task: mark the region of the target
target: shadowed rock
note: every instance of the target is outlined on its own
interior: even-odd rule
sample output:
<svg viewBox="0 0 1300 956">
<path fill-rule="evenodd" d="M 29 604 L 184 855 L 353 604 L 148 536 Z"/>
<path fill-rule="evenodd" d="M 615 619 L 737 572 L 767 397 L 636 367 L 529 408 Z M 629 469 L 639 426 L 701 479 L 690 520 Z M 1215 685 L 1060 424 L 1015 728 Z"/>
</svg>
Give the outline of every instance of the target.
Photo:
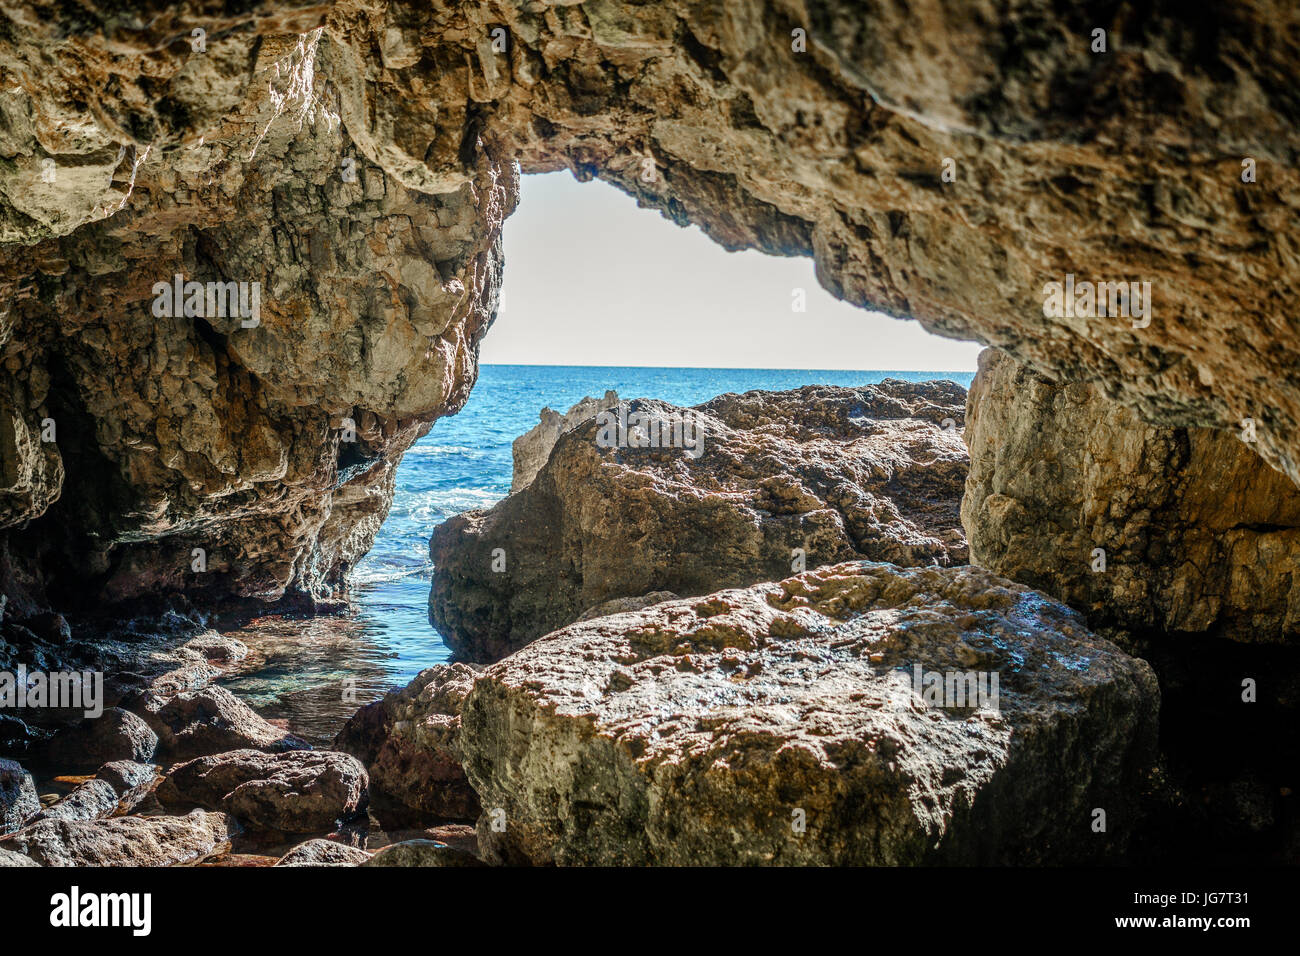
<svg viewBox="0 0 1300 956">
<path fill-rule="evenodd" d="M 968 464 L 959 429 L 964 416 L 964 389 L 950 382 L 909 383 L 892 380 L 859 388 L 811 386 L 796 390 L 725 395 L 690 410 L 642 399 L 625 406 L 629 423 L 643 413 L 656 422 L 691 420 L 696 431 L 682 428 L 676 447 L 631 447 L 639 439 L 628 428 L 628 447 L 600 447 L 602 424 L 592 419 L 563 434 L 533 484 L 490 509 L 454 516 L 435 530 L 429 548 L 435 568 L 430 597 L 430 619 L 458 655 L 471 660 L 495 660 L 553 629 L 569 624 L 595 605 L 657 591 L 688 595 L 781 578 L 796 570 L 860 557 L 911 565 L 965 563 L 966 549 L 958 512 Z"/>
<path fill-rule="evenodd" d="M 231 837 L 240 829 L 226 814 L 196 810 L 185 816 L 128 816 L 90 821 L 42 820 L 5 839 L 0 847 L 24 854 L 43 866 L 164 866 L 197 862 L 228 848 Z"/>
<path fill-rule="evenodd" d="M 884 564 L 846 563 L 788 579 L 576 624 L 546 636 L 484 671 L 462 709 L 465 768 L 485 808 L 476 831 L 486 859 L 497 862 L 614 865 L 1038 863 L 1118 859 L 1134 822 L 1135 796 L 1154 749 L 1159 693 L 1151 668 L 1088 632 L 1077 612 L 979 568 L 903 569 Z M 914 667 L 947 679 L 998 675 L 997 698 L 956 696 L 973 688 L 955 680 L 947 698 L 913 688 Z M 1106 834 L 1093 833 L 1093 810 L 1107 810 Z"/>
<path fill-rule="evenodd" d="M 254 828 L 294 833 L 334 830 L 338 823 L 357 814 L 366 805 L 368 780 L 365 768 L 350 755 L 326 751 L 295 751 L 270 755 L 249 749 L 203 757 L 172 767 L 156 792 L 161 803 L 170 807 L 198 806 L 224 810 Z"/>
<path fill-rule="evenodd" d="M 161 752 L 173 760 L 183 760 L 198 756 L 248 748 L 273 753 L 311 748 L 306 742 L 260 717 L 251 707 L 221 686 L 207 686 L 195 691 L 180 693 L 168 699 L 155 698 L 145 711 L 145 718 L 158 734 Z"/>
<path fill-rule="evenodd" d="M 78 725 L 59 732 L 49 742 L 49 760 L 66 771 L 89 769 L 114 761 L 147 762 L 153 757 L 160 738 L 143 718 L 120 708 L 110 708 L 98 717 L 86 719 Z"/>
<path fill-rule="evenodd" d="M 1157 427 L 1107 398 L 1100 382 L 1051 382 L 1001 353 L 990 349 L 981 355 L 979 372 L 971 388 L 966 435 L 972 462 L 961 513 L 975 563 L 1052 595 L 1086 612 L 1093 623 L 1162 631 L 1203 633 L 1249 642 L 1282 642 L 1300 635 L 1300 489 L 1258 456 L 1239 431 Z"/>
<path fill-rule="evenodd" d="M 0 758 L 0 834 L 13 832 L 21 827 L 24 822 L 40 810 L 41 806 L 31 775 L 19 764 L 11 760 Z"/>
</svg>

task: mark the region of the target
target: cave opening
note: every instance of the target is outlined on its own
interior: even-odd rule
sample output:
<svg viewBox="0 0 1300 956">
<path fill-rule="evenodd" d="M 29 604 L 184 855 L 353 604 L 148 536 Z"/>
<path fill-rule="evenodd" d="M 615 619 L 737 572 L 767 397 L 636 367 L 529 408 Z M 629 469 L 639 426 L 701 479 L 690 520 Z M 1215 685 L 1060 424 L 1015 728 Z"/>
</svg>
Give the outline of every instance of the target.
<svg viewBox="0 0 1300 956">
<path fill-rule="evenodd" d="M 477 380 L 462 410 L 439 419 L 405 453 L 396 471 L 392 504 L 367 553 L 352 568 L 336 614 L 280 613 L 234 618 L 225 633 L 249 644 L 254 654 L 222 683 L 318 745 L 327 742 L 357 707 L 453 656 L 429 617 L 430 533 L 450 516 L 495 505 L 512 491 L 512 442 L 536 426 L 543 407 L 563 413 L 586 397 L 654 398 L 687 408 L 729 392 L 788 390 L 808 385 L 857 386 L 889 378 L 918 382 L 938 378 L 969 386 L 980 345 L 933 335 L 918 324 L 850 306 L 821 288 L 810 258 L 727 251 L 697 228 L 675 224 L 598 179 L 583 183 L 564 171 L 523 176 L 520 205 L 503 227 L 505 267 L 497 314 L 481 345 Z"/>
</svg>

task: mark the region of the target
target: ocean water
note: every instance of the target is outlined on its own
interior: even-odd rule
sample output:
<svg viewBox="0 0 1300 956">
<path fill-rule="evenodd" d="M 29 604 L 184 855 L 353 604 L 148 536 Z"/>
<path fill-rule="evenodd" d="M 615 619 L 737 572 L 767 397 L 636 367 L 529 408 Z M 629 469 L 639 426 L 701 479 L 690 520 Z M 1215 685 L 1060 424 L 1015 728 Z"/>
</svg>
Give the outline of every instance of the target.
<svg viewBox="0 0 1300 956">
<path fill-rule="evenodd" d="M 420 670 L 448 659 L 449 651 L 426 617 L 431 569 L 426 545 L 432 529 L 452 515 L 471 509 L 489 507 L 509 493 L 513 439 L 537 424 L 543 405 L 563 412 L 584 396 L 601 396 L 612 388 L 624 399 L 652 397 L 687 407 L 724 393 L 754 389 L 783 390 L 812 384 L 863 385 L 890 378 L 914 381 L 948 379 L 968 388 L 974 372 L 939 372 L 591 367 L 484 365 L 467 404 L 459 414 L 441 420 L 407 452 L 399 468 L 392 508 L 368 555 L 354 569 L 351 588 L 352 609 L 338 616 L 302 620 L 270 615 L 232 633 L 246 642 L 252 652 L 239 672 L 224 683 L 267 715 L 316 743 L 327 741 L 355 708 L 412 679 Z"/>
</svg>

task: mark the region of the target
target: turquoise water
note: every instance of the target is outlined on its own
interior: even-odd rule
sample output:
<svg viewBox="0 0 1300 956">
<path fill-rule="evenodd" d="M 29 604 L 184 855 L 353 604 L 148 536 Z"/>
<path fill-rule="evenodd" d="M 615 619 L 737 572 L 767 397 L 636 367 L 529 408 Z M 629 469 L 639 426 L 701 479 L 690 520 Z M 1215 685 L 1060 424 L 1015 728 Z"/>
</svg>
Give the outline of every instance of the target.
<svg viewBox="0 0 1300 956">
<path fill-rule="evenodd" d="M 890 377 L 914 381 L 944 378 L 968 388 L 974 372 L 933 372 L 595 367 L 484 365 L 467 404 L 458 415 L 442 419 L 407 452 L 399 468 L 392 509 L 366 558 L 355 568 L 352 580 L 353 609 L 341 616 L 298 621 L 270 616 L 234 633 L 254 650 L 241 673 L 226 684 L 312 741 L 328 740 L 341 720 L 391 687 L 404 685 L 422 669 L 448 659 L 449 652 L 426 618 L 431 569 L 426 546 L 433 527 L 463 510 L 489 507 L 507 494 L 512 477 L 512 440 L 537 423 L 539 410 L 546 405 L 563 412 L 585 395 L 601 396 L 611 388 L 623 398 L 654 397 L 682 406 L 697 404 L 724 393 L 754 389 L 783 390 L 811 384 L 864 385 Z"/>
</svg>

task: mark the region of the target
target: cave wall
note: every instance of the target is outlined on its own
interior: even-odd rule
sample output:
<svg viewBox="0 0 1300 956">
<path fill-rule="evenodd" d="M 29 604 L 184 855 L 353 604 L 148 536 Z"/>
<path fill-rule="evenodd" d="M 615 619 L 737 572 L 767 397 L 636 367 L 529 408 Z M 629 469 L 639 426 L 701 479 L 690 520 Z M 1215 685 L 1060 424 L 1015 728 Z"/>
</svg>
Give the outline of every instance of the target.
<svg viewBox="0 0 1300 956">
<path fill-rule="evenodd" d="M 574 3 L 192 2 L 101 9 L 0 1 L 0 283 L 6 292 L 0 322 L 0 521 L 6 529 L 5 592 L 36 605 L 52 591 L 113 600 L 174 589 L 216 597 L 325 596 L 369 543 L 390 499 L 393 467 L 432 420 L 461 406 L 475 377 L 477 344 L 495 313 L 502 223 L 517 199 L 517 173 L 562 169 L 607 179 L 678 223 L 695 222 L 723 246 L 814 257 L 820 282 L 846 301 L 918 320 L 934 332 L 992 343 L 1039 372 L 1084 382 L 1160 426 L 1226 428 L 1251 419 L 1260 456 L 1300 481 L 1296 219 L 1300 12 L 1288 3 L 1080 4 L 761 2 Z M 179 273 L 190 279 L 262 282 L 261 323 L 152 314 L 153 284 Z M 1151 321 L 1045 315 L 1044 284 L 1065 279 L 1151 282 Z M 54 449 L 32 440 L 47 417 L 59 425 Z M 195 547 L 205 549 L 208 571 L 191 570 Z M 1092 52 L 1095 28 L 1106 30 L 1107 52 Z M 357 442 L 342 442 L 346 417 L 356 424 Z"/>
</svg>

